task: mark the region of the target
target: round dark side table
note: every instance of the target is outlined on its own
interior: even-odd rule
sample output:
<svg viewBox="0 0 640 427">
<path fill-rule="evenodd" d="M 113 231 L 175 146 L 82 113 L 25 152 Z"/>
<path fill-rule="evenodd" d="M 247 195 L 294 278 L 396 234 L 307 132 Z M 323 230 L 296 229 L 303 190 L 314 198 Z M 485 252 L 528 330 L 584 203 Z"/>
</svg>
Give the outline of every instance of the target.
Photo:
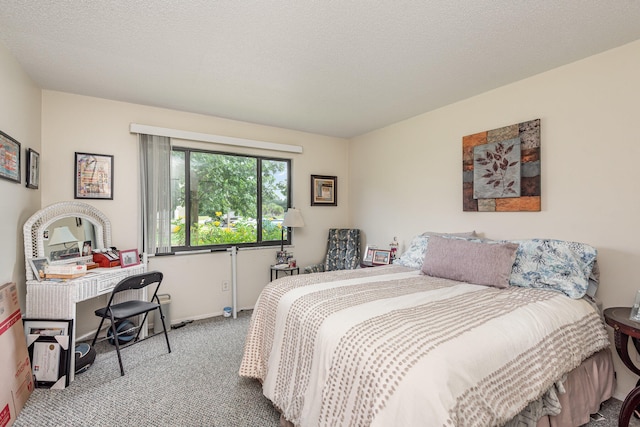
<svg viewBox="0 0 640 427">
<path fill-rule="evenodd" d="M 604 310 L 604 316 L 606 323 L 614 329 L 614 339 L 616 350 L 626 367 L 636 374 L 640 376 L 640 370 L 630 358 L 628 350 L 628 341 L 630 337 L 638 353 L 640 353 L 640 323 L 630 319 L 631 307 L 612 307 Z M 640 386 L 636 386 L 627 396 L 624 401 L 621 408 L 618 425 L 624 427 L 628 426 L 631 417 L 635 409 L 640 403 Z"/>
</svg>

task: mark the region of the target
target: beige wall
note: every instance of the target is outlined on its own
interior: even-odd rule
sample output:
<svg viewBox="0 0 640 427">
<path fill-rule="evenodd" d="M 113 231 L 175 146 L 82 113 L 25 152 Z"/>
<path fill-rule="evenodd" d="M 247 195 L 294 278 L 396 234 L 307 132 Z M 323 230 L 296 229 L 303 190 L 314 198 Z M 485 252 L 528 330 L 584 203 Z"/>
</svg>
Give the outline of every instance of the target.
<svg viewBox="0 0 640 427">
<path fill-rule="evenodd" d="M 74 152 L 83 152 L 114 155 L 114 200 L 85 200 L 106 214 L 112 222 L 112 244 L 122 249 L 139 248 L 140 229 L 139 224 L 138 156 L 137 136 L 129 132 L 130 122 L 196 132 L 230 136 L 303 146 L 303 155 L 271 151 L 241 150 L 247 152 L 292 159 L 293 187 L 293 205 L 301 209 L 306 226 L 294 231 L 294 245 L 291 249 L 302 266 L 320 261 L 324 253 L 327 231 L 332 226 L 348 226 L 347 145 L 346 140 L 245 123 L 200 115 L 51 91 L 43 91 L 42 116 L 43 155 L 48 160 L 43 169 L 42 202 L 44 206 L 60 201 L 73 200 L 74 174 Z M 221 290 L 223 280 L 231 280 L 231 262 L 229 253 L 213 253 L 151 258 L 148 267 L 164 271 L 165 279 L 162 292 L 172 294 L 171 311 L 172 323 L 222 314 L 222 308 L 231 304 L 231 292 Z M 240 251 L 238 255 L 238 308 L 252 308 L 262 288 L 269 280 L 269 265 L 275 262 L 275 248 Z M 340 184 L 338 207 L 310 207 L 310 174 L 336 175 Z M 102 301 L 81 304 L 77 334 L 82 335 L 93 328 L 94 318 L 92 312 Z M 234 147 L 206 143 L 174 141 L 177 145 L 189 145 L 213 150 L 228 151 Z"/>
<path fill-rule="evenodd" d="M 0 179 L 0 234 L 2 241 L 0 248 L 0 285 L 9 282 L 17 282 L 19 287 L 20 305 L 24 313 L 25 305 L 25 267 L 22 225 L 39 207 L 41 190 L 26 189 L 25 173 L 26 163 L 25 149 L 30 148 L 40 153 L 41 92 L 23 71 L 13 57 L 9 54 L 4 45 L 0 43 L 0 85 L 2 96 L 0 96 L 0 130 L 21 143 L 21 183 Z"/>
<path fill-rule="evenodd" d="M 638 124 L 640 89 L 640 40 L 633 43 L 413 118 L 352 140 L 350 144 L 350 217 L 354 225 L 365 230 L 368 243 L 387 245 L 396 234 L 406 248 L 412 236 L 424 231 L 461 231 L 476 230 L 489 238 L 524 238 L 545 237 L 585 242 L 597 247 L 602 282 L 598 294 L 605 307 L 631 305 L 640 284 L 635 269 L 640 259 L 638 224 L 640 216 L 640 192 L 636 178 L 640 147 Z M 537 118 L 541 118 L 542 213 L 471 213 L 462 211 L 462 136 Z M 619 381 L 618 396 L 622 398 L 636 380 L 615 355 Z"/>
</svg>

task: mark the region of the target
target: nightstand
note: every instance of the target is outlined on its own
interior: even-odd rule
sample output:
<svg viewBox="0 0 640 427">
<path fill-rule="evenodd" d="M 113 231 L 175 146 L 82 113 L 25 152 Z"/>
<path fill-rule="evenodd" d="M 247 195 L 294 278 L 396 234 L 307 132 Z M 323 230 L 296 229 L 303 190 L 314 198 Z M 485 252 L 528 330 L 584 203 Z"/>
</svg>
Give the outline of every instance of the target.
<svg viewBox="0 0 640 427">
<path fill-rule="evenodd" d="M 629 355 L 628 350 L 628 341 L 630 336 L 635 348 L 640 354 L 640 323 L 629 319 L 631 307 L 612 307 L 604 310 L 604 316 L 606 323 L 614 329 L 614 338 L 616 350 L 621 359 L 627 368 L 637 375 L 640 375 L 640 369 L 634 364 Z M 621 408 L 619 418 L 619 426 L 628 426 L 631 417 L 635 409 L 640 403 L 640 386 L 636 386 L 627 396 L 624 401 Z"/>
<path fill-rule="evenodd" d="M 392 264 L 375 264 L 371 262 L 360 261 L 360 267 L 362 268 L 377 267 L 390 265 Z"/>
<path fill-rule="evenodd" d="M 293 275 L 294 270 L 298 275 L 299 273 L 299 267 L 294 267 L 276 268 L 275 265 L 271 265 L 270 270 L 270 281 L 274 281 L 274 272 L 275 274 L 275 279 L 277 279 L 279 275 L 280 272 L 284 272 L 286 276 L 287 275 Z"/>
</svg>

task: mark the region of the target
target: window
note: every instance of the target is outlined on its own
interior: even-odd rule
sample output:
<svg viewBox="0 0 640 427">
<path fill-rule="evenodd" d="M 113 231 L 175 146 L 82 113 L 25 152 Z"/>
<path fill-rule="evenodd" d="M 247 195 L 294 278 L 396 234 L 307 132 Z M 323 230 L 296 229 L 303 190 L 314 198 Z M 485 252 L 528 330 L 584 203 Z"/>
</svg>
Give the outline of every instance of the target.
<svg viewBox="0 0 640 427">
<path fill-rule="evenodd" d="M 238 246 L 279 245 L 282 237 L 282 221 L 290 200 L 290 160 L 214 152 L 174 147 L 171 156 L 171 196 L 173 213 L 171 227 L 172 250 L 182 250 Z M 291 243 L 285 229 L 284 236 L 286 243 Z"/>
</svg>

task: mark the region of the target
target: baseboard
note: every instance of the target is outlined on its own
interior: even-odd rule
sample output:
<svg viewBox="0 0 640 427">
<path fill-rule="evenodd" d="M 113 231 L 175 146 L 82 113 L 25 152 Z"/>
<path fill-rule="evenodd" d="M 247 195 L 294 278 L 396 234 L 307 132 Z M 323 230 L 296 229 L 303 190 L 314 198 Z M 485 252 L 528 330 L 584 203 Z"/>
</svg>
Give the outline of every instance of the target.
<svg viewBox="0 0 640 427">
<path fill-rule="evenodd" d="M 175 319 L 171 319 L 173 325 L 188 321 L 204 320 L 207 319 L 220 316 L 223 316 L 223 311 L 219 311 L 217 312 L 209 313 L 196 316 L 186 317 Z M 237 311 L 239 312 L 247 310 L 253 310 L 255 306 L 250 306 L 248 307 L 242 307 Z M 149 327 L 152 328 L 153 324 Z"/>
<path fill-rule="evenodd" d="M 197 316 L 185 318 L 172 319 L 172 325 L 174 325 L 191 320 L 203 320 L 219 316 L 223 316 L 223 311 L 218 311 L 220 312 L 209 313 Z M 94 334 L 95 336 L 95 331 L 93 332 L 89 332 L 81 336 L 76 336 L 76 342 L 85 341 L 89 339 L 93 339 Z M 253 310 L 254 306 L 240 308 L 239 311 Z M 148 326 L 149 331 L 153 331 L 154 326 L 152 321 L 150 322 Z M 107 329 L 108 326 L 102 328 L 103 331 Z"/>
</svg>

